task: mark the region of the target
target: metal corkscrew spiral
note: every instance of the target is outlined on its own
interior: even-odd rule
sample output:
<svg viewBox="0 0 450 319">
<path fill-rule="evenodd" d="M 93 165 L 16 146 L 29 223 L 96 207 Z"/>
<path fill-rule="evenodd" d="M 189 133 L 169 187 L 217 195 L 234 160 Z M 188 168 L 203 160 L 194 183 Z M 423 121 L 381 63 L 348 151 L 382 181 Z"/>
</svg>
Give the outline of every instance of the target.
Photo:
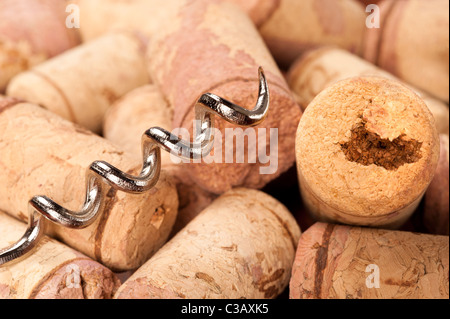
<svg viewBox="0 0 450 319">
<path fill-rule="evenodd" d="M 161 148 L 177 156 L 192 159 L 197 159 L 209 154 L 214 144 L 214 116 L 217 115 L 229 122 L 241 126 L 255 126 L 262 122 L 268 113 L 269 101 L 269 94 L 267 82 L 263 70 L 259 67 L 259 93 L 256 105 L 252 110 L 248 110 L 211 93 L 202 94 L 195 106 L 195 126 L 194 138 L 192 142 L 183 141 L 177 136 L 159 127 L 152 127 L 143 134 L 142 141 L 143 164 L 141 172 L 137 177 L 128 174 L 103 161 L 96 161 L 91 164 L 86 173 L 86 196 L 85 201 L 80 211 L 71 211 L 61 206 L 46 196 L 36 196 L 31 199 L 28 206 L 29 214 L 28 228 L 22 238 L 14 244 L 0 251 L 0 265 L 16 260 L 34 249 L 45 232 L 45 219 L 66 227 L 79 229 L 84 228 L 92 224 L 103 210 L 104 197 L 107 192 L 107 187 L 130 193 L 142 193 L 152 188 L 158 182 L 161 166 Z"/>
</svg>

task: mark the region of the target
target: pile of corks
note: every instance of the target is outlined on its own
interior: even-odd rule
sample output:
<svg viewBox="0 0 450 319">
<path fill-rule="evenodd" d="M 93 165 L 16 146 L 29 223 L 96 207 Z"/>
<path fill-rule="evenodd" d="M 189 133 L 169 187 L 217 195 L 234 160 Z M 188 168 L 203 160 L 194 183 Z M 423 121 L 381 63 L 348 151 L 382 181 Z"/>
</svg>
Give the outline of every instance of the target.
<svg viewBox="0 0 450 319">
<path fill-rule="evenodd" d="M 277 152 L 271 163 L 261 161 L 240 163 L 211 162 L 179 163 L 162 150 L 160 181 L 147 193 L 131 194 L 109 189 L 102 214 L 90 227 L 78 230 L 47 222 L 46 235 L 34 250 L 22 258 L 0 266 L 0 298 L 209 298 L 293 298 L 449 298 L 449 0 L 93 0 L 0 0 L 0 250 L 18 241 L 27 228 L 28 202 L 34 195 L 46 195 L 68 209 L 79 210 L 86 195 L 86 170 L 93 161 L 103 160 L 130 174 L 139 174 L 142 164 L 141 137 L 149 127 L 185 128 L 192 138 L 196 99 L 208 91 L 250 110 L 255 105 L 258 92 L 258 66 L 264 69 L 270 92 L 269 114 L 256 131 L 258 143 L 276 138 L 276 150 L 267 145 L 267 153 Z M 222 132 L 237 126 L 215 116 L 215 127 Z M 256 147 L 249 138 L 244 146 L 246 160 Z M 261 175 L 260 169 L 276 163 L 276 171 Z M 276 127 L 275 137 L 268 132 Z"/>
</svg>

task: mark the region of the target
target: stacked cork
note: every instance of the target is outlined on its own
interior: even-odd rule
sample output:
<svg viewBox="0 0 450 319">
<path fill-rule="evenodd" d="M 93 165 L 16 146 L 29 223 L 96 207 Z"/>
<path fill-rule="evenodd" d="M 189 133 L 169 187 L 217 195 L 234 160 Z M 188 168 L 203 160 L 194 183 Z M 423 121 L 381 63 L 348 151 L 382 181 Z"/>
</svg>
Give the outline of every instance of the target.
<svg viewBox="0 0 450 319">
<path fill-rule="evenodd" d="M 80 44 L 80 38 L 78 32 L 74 29 L 67 29 L 65 23 L 66 18 L 65 9 L 66 9 L 65 2 L 60 0 L 56 1 L 48 0 L 33 1 L 21 0 L 2 0 L 0 6 L 0 93 L 4 92 L 5 88 L 12 77 L 44 61 Z"/>
<path fill-rule="evenodd" d="M 449 215 L 448 0 L 270 0 L 266 1 L 218 0 L 0 0 L 0 299 L 447 299 L 449 295 Z M 205 128 L 214 125 L 211 149 L 200 157 L 187 158 L 176 148 L 182 141 L 193 149 L 199 138 L 211 138 Z M 263 105 L 267 98 L 269 111 L 258 124 L 242 127 L 244 116 L 255 122 L 254 105 Z M 79 221 L 90 211 L 97 211 L 85 225 Z M 29 247 L 22 256 L 11 252 L 18 247 Z M 220 98 L 224 107 L 212 113 L 201 114 L 219 106 Z M 148 187 L 142 185 L 148 177 L 156 177 Z"/>
</svg>

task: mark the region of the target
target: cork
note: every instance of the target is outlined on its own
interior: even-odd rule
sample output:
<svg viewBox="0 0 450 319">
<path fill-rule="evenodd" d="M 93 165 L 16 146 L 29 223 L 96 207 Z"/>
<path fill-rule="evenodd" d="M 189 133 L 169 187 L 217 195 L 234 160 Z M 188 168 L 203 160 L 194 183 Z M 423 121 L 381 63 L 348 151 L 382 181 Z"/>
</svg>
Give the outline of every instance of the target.
<svg viewBox="0 0 450 319">
<path fill-rule="evenodd" d="M 368 60 L 387 70 L 406 82 L 411 84 L 448 103 L 449 99 L 449 8 L 449 2 L 445 0 L 434 0 L 430 1 L 412 0 L 399 1 L 385 0 L 380 2 L 381 28 L 369 29 L 366 38 L 363 56 Z"/>
<path fill-rule="evenodd" d="M 252 17 L 254 22 L 258 25 L 258 29 L 265 42 L 279 65 L 284 68 L 288 68 L 291 63 L 306 50 L 326 45 L 334 45 L 357 54 L 362 54 L 364 33 L 366 29 L 366 16 L 365 9 L 357 0 L 304 0 L 300 1 L 291 0 L 254 1 L 232 0 L 241 3 L 242 8 Z"/>
<path fill-rule="evenodd" d="M 372 4 L 377 4 L 381 1 L 383 0 L 359 0 L 359 2 L 361 2 L 365 7 Z"/>
<path fill-rule="evenodd" d="M 159 31 L 159 27 L 179 4 L 179 0 L 71 0 L 71 2 L 77 5 L 80 10 L 80 27 L 79 31 L 83 42 L 87 42 L 112 32 L 125 31 L 138 32 L 143 35 L 150 38 Z"/>
<path fill-rule="evenodd" d="M 145 70 L 145 44 L 137 34 L 124 32 L 111 34 L 90 42 L 68 51 L 13 78 L 7 88 L 7 95 L 22 98 L 32 103 L 37 104 L 55 113 L 96 133 L 100 133 L 103 116 L 108 107 L 117 99 L 129 91 L 148 82 L 148 77 Z"/>
<path fill-rule="evenodd" d="M 270 135 L 269 128 L 278 128 L 278 166 L 274 173 L 260 174 L 260 168 L 269 164 L 255 163 L 226 163 L 224 158 L 221 163 L 206 164 L 205 162 L 190 164 L 187 172 L 194 182 L 207 191 L 220 194 L 236 186 L 260 188 L 292 166 L 294 162 L 293 140 L 295 135 L 295 130 L 301 115 L 300 109 L 293 98 L 281 73 L 252 22 L 245 13 L 236 6 L 228 2 L 199 0 L 194 2 L 183 2 L 179 11 L 174 12 L 172 17 L 152 39 L 148 54 L 149 73 L 154 83 L 158 85 L 168 102 L 174 106 L 174 114 L 173 127 L 182 127 L 190 130 L 192 136 L 195 103 L 202 94 L 210 92 L 248 109 L 252 109 L 256 103 L 258 92 L 257 70 L 259 66 L 263 67 L 268 82 L 270 95 L 270 110 L 266 120 L 256 128 L 265 128 L 267 140 Z M 225 129 L 237 127 L 216 117 L 215 124 L 222 134 L 223 144 L 225 145 Z M 243 157 L 247 158 L 248 147 Z"/>
<path fill-rule="evenodd" d="M 394 80 L 401 81 L 398 78 L 388 72 L 349 52 L 336 47 L 331 47 L 327 46 L 309 51 L 295 61 L 289 70 L 287 77 L 288 84 L 297 97 L 297 101 L 304 111 L 311 101 L 325 88 L 337 82 L 351 77 L 362 76 L 376 76 Z M 448 105 L 424 92 L 408 84 L 404 83 L 414 91 L 424 100 L 435 119 L 436 126 L 439 133 L 448 135 L 449 131 L 449 112 Z"/>
<path fill-rule="evenodd" d="M 0 206 L 1 210 L 24 221 L 28 220 L 28 201 L 34 196 L 43 194 L 68 209 L 78 211 L 82 206 L 86 197 L 85 175 L 91 163 L 98 160 L 103 160 L 123 171 L 135 175 L 139 173 L 143 164 L 126 155 L 124 151 L 102 138 L 48 111 L 26 102 L 0 108 Z M 178 201 L 175 187 L 169 176 L 162 171 L 159 181 L 150 191 L 140 194 L 131 194 L 110 189 L 106 196 L 104 213 L 90 226 L 81 230 L 65 228 L 49 222 L 48 234 L 59 239 L 64 243 L 116 271 L 135 269 L 147 260 L 168 238 L 177 214 Z"/>
<path fill-rule="evenodd" d="M 440 135 L 440 143 L 441 149 L 440 156 L 435 176 L 427 190 L 424 197 L 423 218 L 423 223 L 426 229 L 433 234 L 444 235 L 449 235 L 449 139 L 448 135 Z"/>
<path fill-rule="evenodd" d="M 210 299 L 229 299 L 247 298 L 251 299 L 274 298 L 283 292 L 289 281 L 295 251 L 300 234 L 300 230 L 290 212 L 280 203 L 270 196 L 260 191 L 240 188 L 236 188 L 222 195 L 202 212 L 128 279 L 119 289 L 114 298 L 121 299 L 131 298 Z"/>
<path fill-rule="evenodd" d="M 2 0 L 0 4 L 0 94 L 4 91 L 10 79 L 17 74 L 25 70 L 65 51 L 79 44 L 80 40 L 76 29 L 70 29 L 66 27 L 65 1 L 59 0 Z"/>
<path fill-rule="evenodd" d="M 357 77 L 338 82 L 325 89 L 309 104 L 298 127 L 296 143 L 297 167 L 302 198 L 309 211 L 321 221 L 335 221 L 348 224 L 389 227 L 396 228 L 406 221 L 417 207 L 432 179 L 435 173 L 439 157 L 439 139 L 432 115 L 424 103 L 415 93 L 399 82 L 377 77 Z"/>
<path fill-rule="evenodd" d="M 281 66 L 286 67 L 305 50 L 323 45 L 337 45 L 343 48 L 359 54 L 362 50 L 366 16 L 364 8 L 357 0 L 263 0 L 222 0 L 238 6 L 251 20 L 258 29 L 276 60 Z M 186 2 L 175 0 L 71 0 L 80 7 L 80 35 L 85 42 L 110 32 L 121 30 L 128 30 L 137 31 L 151 38 L 164 29 L 163 25 L 172 20 L 171 15 L 175 12 L 181 11 Z M 220 13 L 215 15 L 220 18 Z"/>
<path fill-rule="evenodd" d="M 173 112 L 173 108 L 164 98 L 157 86 L 150 84 L 138 88 L 133 90 L 114 103 L 105 115 L 103 129 L 103 136 L 130 154 L 138 161 L 142 157 L 141 138 L 145 131 L 152 127 L 160 127 L 170 131 L 172 127 Z M 217 196 L 202 189 L 195 184 L 190 178 L 186 172 L 185 167 L 179 162 L 172 160 L 170 153 L 165 151 L 161 151 L 161 163 L 162 169 L 172 176 L 177 188 L 179 203 L 177 218 L 171 234 L 174 234 L 182 228 L 215 199 Z"/>
<path fill-rule="evenodd" d="M 26 101 L 17 98 L 9 97 L 0 94 L 0 111 L 3 111 L 7 109 L 8 108 L 12 107 L 17 104 L 25 102 Z"/>
<path fill-rule="evenodd" d="M 274 12 L 279 8 L 280 4 L 280 0 L 268 0 L 264 1 L 254 0 L 246 0 L 248 1 L 240 0 L 226 0 L 233 3 L 237 5 L 245 12 L 246 12 L 249 17 L 258 28 L 267 21 Z"/>
<path fill-rule="evenodd" d="M 86 42 L 110 32 L 121 31 L 126 30 L 139 32 L 151 38 L 155 34 L 160 32 L 160 27 L 170 16 L 172 12 L 177 11 L 183 6 L 183 2 L 176 0 L 71 0 L 71 2 L 77 5 L 80 9 L 80 23 L 81 27 L 79 31 L 83 41 Z M 279 6 L 279 0 L 267 0 L 263 1 L 255 0 L 222 0 L 233 3 L 238 6 L 249 15 L 250 19 L 258 26 L 267 20 L 272 13 Z M 151 19 L 148 17 L 151 12 Z"/>
<path fill-rule="evenodd" d="M 0 267 L 0 299 L 110 299 L 120 285 L 119 280 L 109 269 L 78 252 L 49 237 L 44 237 L 33 252 L 17 261 L 9 263 Z M 4 248 L 16 242 L 24 234 L 27 225 L 0 211 L 0 247 Z"/>
<path fill-rule="evenodd" d="M 388 230 L 355 227 L 322 223 L 316 223 L 302 234 L 297 249 L 290 284 L 290 298 L 297 299 L 448 299 L 449 295 L 449 245 L 448 236 L 443 236 Z"/>
</svg>

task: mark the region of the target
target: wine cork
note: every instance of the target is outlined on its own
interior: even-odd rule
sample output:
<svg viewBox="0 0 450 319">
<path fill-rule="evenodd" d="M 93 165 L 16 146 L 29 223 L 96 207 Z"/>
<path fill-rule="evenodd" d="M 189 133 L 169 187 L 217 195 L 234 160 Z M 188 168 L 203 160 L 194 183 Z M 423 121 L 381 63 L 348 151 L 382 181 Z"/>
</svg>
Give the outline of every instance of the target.
<svg viewBox="0 0 450 319">
<path fill-rule="evenodd" d="M 32 253 L 21 259 L 0 267 L 0 299 L 110 299 L 120 285 L 119 280 L 110 270 L 80 253 L 48 237 L 44 237 Z M 0 247 L 6 247 L 14 243 L 25 233 L 26 225 L 0 211 Z"/>
<path fill-rule="evenodd" d="M 103 160 L 125 172 L 136 175 L 140 172 L 142 164 L 127 156 L 123 151 L 104 139 L 33 104 L 21 103 L 3 105 L 0 111 L 0 182 L 0 209 L 24 221 L 28 219 L 28 201 L 35 195 L 45 195 L 64 207 L 77 212 L 83 205 L 86 194 L 85 175 L 91 163 L 98 160 Z M 104 211 L 91 226 L 83 229 L 70 229 L 48 222 L 48 234 L 55 236 L 63 242 L 116 271 L 135 269 L 148 259 L 167 239 L 176 218 L 178 201 L 175 187 L 167 174 L 162 171 L 159 181 L 150 191 L 140 194 L 131 194 L 110 189 L 106 195 Z"/>
<path fill-rule="evenodd" d="M 17 74 L 27 69 L 63 52 L 68 49 L 78 45 L 80 41 L 76 29 L 70 29 L 66 27 L 65 1 L 61 0 L 2 0 L 0 3 L 0 93 L 4 91 L 10 79 Z"/>
<path fill-rule="evenodd" d="M 145 46 L 139 37 L 132 33 L 118 33 L 107 35 L 94 41 L 82 45 L 43 63 L 26 72 L 20 74 L 12 79 L 7 89 L 7 95 L 18 97 L 39 105 L 71 121 L 81 125 L 96 133 L 100 132 L 103 117 L 106 110 L 115 100 L 134 88 L 148 83 L 148 77 L 145 70 Z"/>
<path fill-rule="evenodd" d="M 377 4 L 381 1 L 383 0 L 359 0 L 359 2 L 360 2 L 365 6 L 367 7 L 368 6 L 372 4 Z"/>
<path fill-rule="evenodd" d="M 238 188 L 230 191 L 219 197 L 171 240 L 153 257 L 133 274 L 119 289 L 114 297 L 119 299 L 134 298 L 179 298 L 194 299 L 243 298 L 256 299 L 277 297 L 288 284 L 295 251 L 300 234 L 300 230 L 289 211 L 280 203 L 262 191 Z"/>
<path fill-rule="evenodd" d="M 398 227 L 409 218 L 418 205 L 433 177 L 437 166 L 439 155 L 439 139 L 432 116 L 425 104 L 414 92 L 398 82 L 376 77 L 359 77 L 341 81 L 330 86 L 323 91 L 309 104 L 298 127 L 296 144 L 297 164 L 301 194 L 305 204 L 311 213 L 321 221 L 336 221 L 349 224 L 392 227 Z"/>
<path fill-rule="evenodd" d="M 388 72 L 383 70 L 351 53 L 347 51 L 334 47 L 324 47 L 309 51 L 296 61 L 290 69 L 287 76 L 289 85 L 297 97 L 297 101 L 304 111 L 317 94 L 330 85 L 334 83 L 351 77 L 362 76 L 376 76 L 401 81 Z M 413 90 L 423 99 L 434 116 L 438 133 L 449 134 L 449 110 L 447 105 L 439 100 L 432 97 L 418 89 L 408 85 Z"/>
<path fill-rule="evenodd" d="M 364 51 L 364 57 L 368 60 L 387 70 L 401 79 L 449 103 L 449 99 L 449 0 L 433 0 L 429 1 L 415 0 L 396 1 L 390 0 L 380 1 L 380 14 L 381 28 L 368 29 Z"/>
<path fill-rule="evenodd" d="M 307 50 L 313 48 L 325 45 L 334 45 L 361 55 L 363 44 L 363 39 L 366 28 L 366 16 L 365 9 L 357 0 L 288 0 L 254 1 L 232 0 L 240 4 L 258 26 L 259 31 L 276 60 L 283 68 L 287 68 L 297 57 Z"/>
<path fill-rule="evenodd" d="M 121 31 L 125 30 L 132 31 L 137 31 L 149 37 L 160 31 L 160 26 L 169 18 L 171 13 L 180 9 L 184 4 L 178 0 L 71 0 L 71 2 L 77 5 L 80 9 L 80 34 L 84 42 L 89 41 L 110 32 Z M 279 0 L 267 0 L 263 1 L 255 0 L 223 0 L 231 2 L 241 7 L 242 10 L 246 12 L 254 23 L 258 26 L 266 21 L 279 4 Z M 151 19 L 149 19 L 149 13 L 151 13 Z"/>
<path fill-rule="evenodd" d="M 159 89 L 154 85 L 146 85 L 130 92 L 114 103 L 108 111 L 105 116 L 103 128 L 103 136 L 120 147 L 138 160 L 142 157 L 141 139 L 144 132 L 152 127 L 160 127 L 170 131 L 172 126 L 173 111 L 173 107 L 166 102 Z M 216 196 L 202 189 L 192 182 L 182 165 L 172 160 L 169 152 L 161 151 L 161 164 L 163 169 L 172 176 L 177 187 L 179 202 L 178 213 L 176 221 L 172 231 L 172 235 L 182 228 L 207 206 L 209 205 Z"/>
<path fill-rule="evenodd" d="M 271 15 L 277 10 L 280 5 L 280 0 L 268 0 L 264 1 L 254 0 L 246 0 L 248 1 L 240 0 L 227 0 L 239 6 L 243 11 L 247 13 L 250 18 L 257 27 L 259 27 L 270 18 Z"/>
<path fill-rule="evenodd" d="M 79 31 L 83 42 L 87 42 L 111 32 L 124 31 L 129 31 L 138 32 L 150 38 L 154 33 L 159 32 L 159 27 L 179 4 L 179 0 L 72 0 L 71 2 L 75 4 L 79 7 L 80 15 L 80 27 Z"/>
<path fill-rule="evenodd" d="M 397 231 L 354 227 L 321 223 L 317 223 L 302 234 L 297 249 L 290 284 L 290 298 L 297 299 L 449 299 L 449 283 L 448 279 L 449 265 L 449 245 L 448 236 L 439 236 Z"/>
<path fill-rule="evenodd" d="M 423 224 L 427 230 L 434 234 L 445 235 L 449 236 L 449 139 L 448 135 L 440 135 L 440 143 L 441 149 L 440 156 L 435 176 L 425 194 L 424 201 Z"/>
<path fill-rule="evenodd" d="M 265 131 L 267 154 L 270 144 L 270 128 L 277 128 L 278 140 L 278 155 L 275 159 L 278 163 L 263 163 L 258 156 L 254 164 L 247 160 L 243 163 L 227 163 L 224 150 L 220 164 L 216 159 L 211 165 L 205 162 L 190 164 L 187 171 L 193 181 L 209 192 L 220 194 L 236 186 L 260 188 L 292 166 L 294 161 L 293 139 L 295 135 L 293 127 L 297 125 L 302 112 L 294 100 L 282 75 L 253 24 L 246 14 L 236 6 L 228 2 L 199 0 L 194 2 L 185 1 L 161 29 L 152 40 L 148 53 L 149 73 L 155 84 L 159 86 L 167 101 L 174 106 L 173 128 L 183 127 L 190 130 L 191 137 L 193 137 L 194 106 L 201 95 L 207 92 L 213 93 L 245 108 L 252 109 L 256 103 L 258 94 L 257 70 L 259 66 L 263 67 L 269 85 L 270 99 L 270 110 L 266 120 L 255 129 L 249 128 L 264 147 L 263 135 L 258 131 Z M 228 129 L 236 129 L 236 126 L 216 117 L 215 122 L 222 135 L 222 145 L 226 145 L 224 132 Z M 255 152 L 257 143 L 247 143 L 251 146 L 244 148 L 244 158 L 248 158 L 250 148 Z M 261 168 L 268 168 L 262 175 Z M 237 154 L 235 145 L 232 153 Z"/>
</svg>

